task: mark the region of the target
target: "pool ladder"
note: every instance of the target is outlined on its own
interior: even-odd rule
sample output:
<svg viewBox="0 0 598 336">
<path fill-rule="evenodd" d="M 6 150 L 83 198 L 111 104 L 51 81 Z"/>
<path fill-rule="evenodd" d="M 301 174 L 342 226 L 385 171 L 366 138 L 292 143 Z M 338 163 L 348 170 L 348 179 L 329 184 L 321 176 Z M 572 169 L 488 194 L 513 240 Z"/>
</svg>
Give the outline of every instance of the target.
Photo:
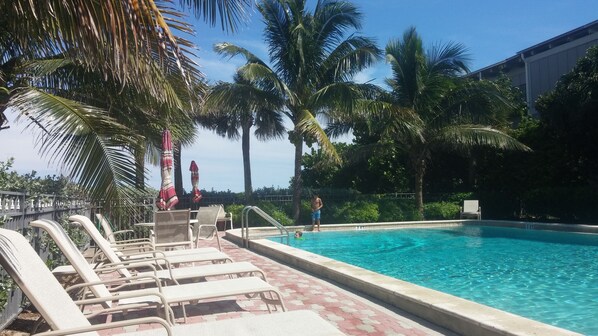
<svg viewBox="0 0 598 336">
<path fill-rule="evenodd" d="M 253 211 L 256 214 L 264 219 L 270 224 L 277 228 L 280 234 L 266 236 L 269 238 L 275 237 L 279 237 L 282 243 L 284 238 L 286 240 L 286 244 L 289 245 L 289 230 L 257 206 L 247 206 L 242 210 L 241 223 L 241 232 L 243 243 L 243 247 L 249 247 L 249 213 Z"/>
</svg>

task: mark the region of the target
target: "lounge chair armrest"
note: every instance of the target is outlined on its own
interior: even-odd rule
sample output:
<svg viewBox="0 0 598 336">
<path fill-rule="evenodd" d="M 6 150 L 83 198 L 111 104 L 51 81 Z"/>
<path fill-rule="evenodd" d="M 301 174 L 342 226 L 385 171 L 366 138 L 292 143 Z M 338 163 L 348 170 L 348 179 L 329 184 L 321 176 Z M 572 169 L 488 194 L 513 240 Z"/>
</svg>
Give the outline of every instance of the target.
<svg viewBox="0 0 598 336">
<path fill-rule="evenodd" d="M 132 246 L 134 247 L 126 247 L 113 249 L 118 253 L 121 253 L 127 255 L 138 253 L 148 253 L 156 249 L 152 246 L 148 248 L 140 247 L 136 247 Z"/>
<path fill-rule="evenodd" d="M 134 259 L 113 263 L 99 265 L 96 269 L 104 271 L 117 270 L 122 268 L 131 269 L 139 268 L 144 267 L 150 268 L 154 274 L 154 276 L 160 279 L 166 279 L 174 281 L 176 283 L 178 283 L 173 274 L 172 273 L 172 268 L 168 259 L 162 258 L 148 258 L 146 259 L 134 260 Z M 168 270 L 169 274 L 169 277 L 161 277 L 157 276 L 157 269 L 159 265 L 157 263 L 153 263 L 154 261 L 159 262 L 166 264 L 165 270 Z M 129 278 L 128 280 L 134 280 Z"/>
<path fill-rule="evenodd" d="M 134 261 L 139 262 L 143 261 L 150 262 L 155 262 L 154 264 L 161 268 L 162 268 L 160 263 L 165 263 L 164 268 L 171 269 L 172 267 L 170 261 L 167 259 L 165 254 L 161 251 L 151 251 L 147 252 L 142 252 L 140 253 L 123 255 L 125 258 L 122 262 L 130 261 Z M 142 258 L 127 258 L 125 257 L 135 257 L 137 256 L 145 256 Z"/>
<path fill-rule="evenodd" d="M 164 252 L 159 250 L 153 250 L 149 251 L 142 251 L 134 253 L 123 254 L 122 257 L 127 258 L 141 256 L 146 256 L 150 254 L 153 256 L 147 258 L 150 258 L 148 259 L 155 258 L 166 258 L 166 256 Z"/>
<path fill-rule="evenodd" d="M 157 247 L 171 247 L 182 246 L 186 246 L 190 248 L 193 246 L 192 241 L 178 241 L 180 242 L 176 242 L 160 243 L 154 245 Z"/>
<path fill-rule="evenodd" d="M 134 247 L 141 248 L 153 248 L 153 243 L 147 238 L 141 238 L 134 240 L 122 241 L 118 241 L 110 245 L 114 248 L 118 248 L 117 249 Z"/>
<path fill-rule="evenodd" d="M 118 283 L 125 283 L 129 279 L 121 278 L 114 279 L 105 279 L 100 281 L 90 282 L 78 283 L 71 286 L 65 289 L 67 292 L 71 293 L 72 291 L 97 285 L 106 285 Z M 136 279 L 151 279 L 155 281 L 157 289 L 161 292 L 162 287 L 160 279 L 158 277 L 151 275 L 145 275 L 143 276 L 136 277 Z M 120 289 L 124 286 L 119 286 Z M 137 285 L 132 283 L 131 285 Z M 108 300 L 103 300 L 106 301 Z"/>
<path fill-rule="evenodd" d="M 167 321 L 171 326 L 175 324 L 175 317 L 169 302 L 162 293 L 158 293 L 153 290 L 139 290 L 134 292 L 122 293 L 113 293 L 113 295 L 107 297 L 82 299 L 74 301 L 74 303 L 80 306 L 95 304 L 100 304 L 109 301 L 117 301 L 121 299 L 138 298 L 152 296 L 157 297 L 164 311 L 163 316 L 167 317 Z M 90 315 L 88 317 L 99 315 L 109 312 L 124 311 L 132 307 L 129 305 L 118 305 L 114 307 L 96 310 Z M 138 308 L 139 304 L 132 304 Z"/>
<path fill-rule="evenodd" d="M 156 269 L 155 264 L 148 262 L 145 260 L 141 260 L 138 262 L 132 262 L 134 261 L 129 262 L 109 263 L 98 265 L 94 270 L 97 274 L 103 273 L 117 271 L 121 269 L 127 269 L 129 270 L 137 268 L 150 268 L 156 275 Z M 128 280 L 127 278 L 122 280 Z"/>
<path fill-rule="evenodd" d="M 131 238 L 133 239 L 119 240 L 116 241 L 110 244 L 115 247 L 121 246 L 132 245 L 141 245 L 146 244 L 150 245 L 152 244 L 150 239 L 148 238 Z"/>
<path fill-rule="evenodd" d="M 202 231 L 200 230 L 204 227 L 207 227 L 212 228 L 212 229 L 217 231 L 217 226 L 214 224 L 201 224 L 196 228 L 198 229 L 198 233 Z"/>
<path fill-rule="evenodd" d="M 134 233 L 134 230 L 128 229 L 124 230 L 122 230 L 114 231 L 110 234 L 107 235 L 108 239 L 110 237 L 117 237 L 115 236 L 129 233 Z"/>
<path fill-rule="evenodd" d="M 173 334 L 169 322 L 161 318 L 157 317 L 146 317 L 142 318 L 105 323 L 76 328 L 71 328 L 45 332 L 36 335 L 51 336 L 70 335 L 75 334 L 94 331 L 104 330 L 123 327 L 128 326 L 144 324 L 160 324 L 165 329 L 168 336 L 172 336 Z"/>
</svg>

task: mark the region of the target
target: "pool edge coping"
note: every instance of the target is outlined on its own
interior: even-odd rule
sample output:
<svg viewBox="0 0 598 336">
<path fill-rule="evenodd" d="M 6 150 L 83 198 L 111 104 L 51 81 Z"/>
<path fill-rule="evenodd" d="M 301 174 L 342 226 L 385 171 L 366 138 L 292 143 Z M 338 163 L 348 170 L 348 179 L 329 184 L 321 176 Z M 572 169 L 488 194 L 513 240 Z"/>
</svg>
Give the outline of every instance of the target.
<svg viewBox="0 0 598 336">
<path fill-rule="evenodd" d="M 360 292 L 442 327 L 462 335 L 556 335 L 582 335 L 575 332 L 550 325 L 448 294 L 383 275 L 290 246 L 265 239 L 250 240 L 249 249 L 287 264 L 343 285 L 355 291 Z M 365 227 L 385 228 L 408 227 L 427 227 L 473 225 L 487 225 L 549 230 L 598 233 L 598 227 L 563 224 L 476 220 L 454 220 L 452 221 L 432 221 L 336 224 L 323 225 L 322 230 L 359 230 Z M 242 246 L 241 229 L 226 230 L 226 238 Z M 266 232 L 275 228 L 251 228 L 255 232 Z M 303 227 L 297 226 L 288 229 L 303 229 Z"/>
</svg>

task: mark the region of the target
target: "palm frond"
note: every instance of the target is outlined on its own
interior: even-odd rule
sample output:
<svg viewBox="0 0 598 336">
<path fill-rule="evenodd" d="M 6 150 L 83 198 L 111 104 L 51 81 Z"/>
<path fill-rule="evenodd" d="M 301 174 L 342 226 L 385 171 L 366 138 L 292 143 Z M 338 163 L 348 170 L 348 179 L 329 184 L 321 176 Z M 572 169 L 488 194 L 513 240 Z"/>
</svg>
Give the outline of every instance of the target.
<svg viewBox="0 0 598 336">
<path fill-rule="evenodd" d="M 165 105 L 170 109 L 178 109 L 189 108 L 185 102 L 193 102 L 198 105 L 197 97 L 201 97 L 201 92 L 195 92 L 191 96 L 190 89 L 183 77 L 179 74 L 165 74 L 152 59 L 146 66 L 147 73 L 151 73 L 150 79 L 138 84 L 122 84 L 115 78 L 89 68 L 70 58 L 64 58 L 59 55 L 51 58 L 28 60 L 14 70 L 21 77 L 30 78 L 33 85 L 58 93 L 62 91 L 64 95 L 69 95 L 75 99 L 82 99 L 88 103 L 93 103 L 88 99 L 95 99 L 94 105 L 106 107 L 106 99 L 103 95 L 136 97 L 130 104 L 146 105 L 151 104 Z"/>
<path fill-rule="evenodd" d="M 233 32 L 237 30 L 239 24 L 244 22 L 248 19 L 249 13 L 248 9 L 252 7 L 254 1 L 248 0 L 237 0 L 233 1 L 227 0 L 180 0 L 181 3 L 192 8 L 196 16 L 205 18 L 203 20 L 213 26 L 215 25 L 219 16 L 222 29 Z"/>
<path fill-rule="evenodd" d="M 236 139 L 240 136 L 238 129 L 244 126 L 257 126 L 255 133 L 258 139 L 263 140 L 270 138 L 281 138 L 285 130 L 282 117 L 278 112 L 283 108 L 284 101 L 280 94 L 264 81 L 251 82 L 238 73 L 234 77 L 235 83 L 219 83 L 212 88 L 206 98 L 204 108 L 206 113 L 204 121 L 207 127 L 213 129 L 220 135 L 226 135 L 230 138 Z"/>
<path fill-rule="evenodd" d="M 363 98 L 363 95 L 358 84 L 343 82 L 336 82 L 323 87 L 314 93 L 310 98 L 308 105 L 312 107 L 315 110 L 326 108 L 339 111 L 343 111 L 346 115 L 351 115 L 354 109 L 354 105 L 357 101 L 359 99 Z"/>
<path fill-rule="evenodd" d="M 314 39 L 316 44 L 321 46 L 329 52 L 342 40 L 347 30 L 357 30 L 361 29 L 361 23 L 363 15 L 353 3 L 347 1 L 327 0 L 318 1 L 316 9 L 314 11 L 314 21 L 315 25 L 314 29 L 315 37 Z"/>
<path fill-rule="evenodd" d="M 399 100 L 405 105 L 415 106 L 418 94 L 421 90 L 422 84 L 422 75 L 421 70 L 424 59 L 422 41 L 413 26 L 405 31 L 402 40 L 396 39 L 389 41 L 386 47 L 386 60 L 391 66 L 393 76 L 392 81 L 388 84 L 395 84 L 391 88 Z"/>
<path fill-rule="evenodd" d="M 238 69 L 238 72 L 247 80 L 255 82 L 260 82 L 260 86 L 266 86 L 277 92 L 280 97 L 284 97 L 290 105 L 295 105 L 299 103 L 299 99 L 296 92 L 289 88 L 285 82 L 281 80 L 275 72 L 267 66 L 257 63 L 247 63 Z"/>
<path fill-rule="evenodd" d="M 453 147 L 458 150 L 467 150 L 477 146 L 485 146 L 498 149 L 506 150 L 527 151 L 532 151 L 529 147 L 523 144 L 505 133 L 487 126 L 473 125 L 452 125 L 443 128 L 438 131 L 435 141 L 437 144 L 442 142 Z"/>
<path fill-rule="evenodd" d="M 230 58 L 240 55 L 244 57 L 248 63 L 258 63 L 266 66 L 266 64 L 257 56 L 245 48 L 235 45 L 231 43 L 224 42 L 224 43 L 215 44 L 213 50 L 217 53 L 223 56 Z"/>
<path fill-rule="evenodd" d="M 351 80 L 354 75 L 373 64 L 381 58 L 382 51 L 378 48 L 373 40 L 365 37 L 355 36 L 351 36 L 337 45 L 337 46 L 330 54 L 323 64 L 322 77 L 340 81 Z"/>
<path fill-rule="evenodd" d="M 274 111 L 261 110 L 256 113 L 255 120 L 256 129 L 254 133 L 257 139 L 263 141 L 274 138 L 275 139 L 281 139 L 287 134 L 286 130 L 282 116 Z"/>
<path fill-rule="evenodd" d="M 349 133 L 350 131 L 354 129 L 354 121 L 331 120 L 326 126 L 325 131 L 328 137 L 333 139 Z"/>
<path fill-rule="evenodd" d="M 435 45 L 427 51 L 427 55 L 428 65 L 432 73 L 442 74 L 448 76 L 456 76 L 461 75 L 469 71 L 467 63 L 470 62 L 470 57 L 467 53 L 467 49 L 463 44 L 451 42 Z"/>
<path fill-rule="evenodd" d="M 135 164 L 133 156 L 129 150 L 142 142 L 127 129 L 108 116 L 105 111 L 40 91 L 32 88 L 22 90 L 13 96 L 9 102 L 9 106 L 40 121 L 48 132 L 38 137 L 37 143 L 41 156 L 48 156 L 51 162 L 60 161 L 63 166 L 84 190 L 95 200 L 130 200 L 135 193 Z"/>
<path fill-rule="evenodd" d="M 321 148 L 323 153 L 330 157 L 335 163 L 340 163 L 341 159 L 336 150 L 334 146 L 330 140 L 327 136 L 325 131 L 321 127 L 319 123 L 310 111 L 303 109 L 300 114 L 300 120 L 296 126 L 296 130 L 297 130 L 306 137 L 310 137 L 315 139 Z"/>
<path fill-rule="evenodd" d="M 264 30 L 265 39 L 268 46 L 270 58 L 274 68 L 287 83 L 293 82 L 293 73 L 287 70 L 295 68 L 298 64 L 296 56 L 298 48 L 293 40 L 293 13 L 298 12 L 297 8 L 293 11 L 287 9 L 286 5 L 293 5 L 293 3 L 274 0 L 263 0 L 258 6 L 258 11 L 262 14 L 264 22 L 266 26 Z M 294 4 L 295 7 L 300 4 Z"/>
</svg>

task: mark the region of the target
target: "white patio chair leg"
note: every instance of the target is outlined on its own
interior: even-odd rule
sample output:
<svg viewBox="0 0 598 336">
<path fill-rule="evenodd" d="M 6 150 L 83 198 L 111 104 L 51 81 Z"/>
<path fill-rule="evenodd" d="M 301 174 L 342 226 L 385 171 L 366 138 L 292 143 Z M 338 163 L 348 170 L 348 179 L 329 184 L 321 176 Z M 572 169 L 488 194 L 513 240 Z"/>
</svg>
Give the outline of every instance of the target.
<svg viewBox="0 0 598 336">
<path fill-rule="evenodd" d="M 221 245 L 218 232 L 217 228 L 214 230 L 216 230 L 215 234 L 218 246 L 218 250 L 221 251 L 222 251 Z"/>
</svg>

